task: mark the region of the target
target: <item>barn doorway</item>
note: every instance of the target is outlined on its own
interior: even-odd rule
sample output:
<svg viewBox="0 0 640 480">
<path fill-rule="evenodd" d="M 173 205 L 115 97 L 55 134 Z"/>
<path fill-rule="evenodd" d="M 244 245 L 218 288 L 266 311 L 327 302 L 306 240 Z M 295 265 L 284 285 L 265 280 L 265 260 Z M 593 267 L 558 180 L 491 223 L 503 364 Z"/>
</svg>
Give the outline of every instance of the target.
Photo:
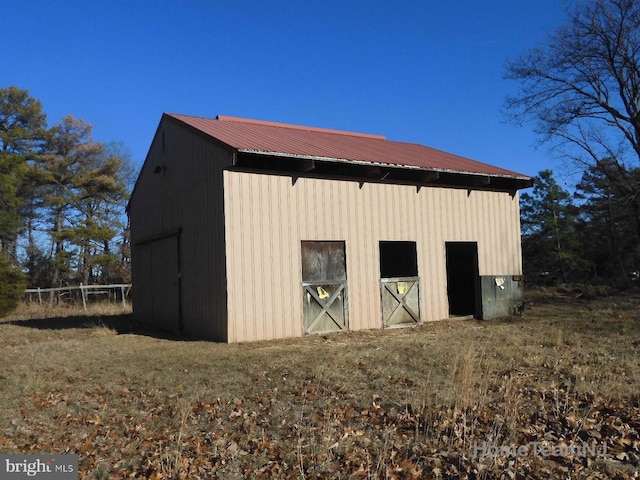
<svg viewBox="0 0 640 480">
<path fill-rule="evenodd" d="M 481 306 L 480 283 L 478 264 L 478 255 L 477 242 L 445 242 L 446 253 L 447 287 L 449 306 L 449 315 L 453 317 L 461 317 L 472 316 L 478 319 L 482 317 Z"/>
<path fill-rule="evenodd" d="M 171 235 L 151 242 L 151 273 L 152 321 L 153 327 L 159 330 L 175 333 L 181 330 L 180 284 L 179 241 L 179 235 Z"/>
<path fill-rule="evenodd" d="M 408 241 L 383 241 L 379 242 L 380 262 L 382 324 L 383 328 L 420 324 L 419 289 L 419 283 L 416 242 Z"/>
<path fill-rule="evenodd" d="M 306 333 L 321 333 L 348 330 L 348 322 L 345 241 L 301 241 L 304 331 Z"/>
</svg>

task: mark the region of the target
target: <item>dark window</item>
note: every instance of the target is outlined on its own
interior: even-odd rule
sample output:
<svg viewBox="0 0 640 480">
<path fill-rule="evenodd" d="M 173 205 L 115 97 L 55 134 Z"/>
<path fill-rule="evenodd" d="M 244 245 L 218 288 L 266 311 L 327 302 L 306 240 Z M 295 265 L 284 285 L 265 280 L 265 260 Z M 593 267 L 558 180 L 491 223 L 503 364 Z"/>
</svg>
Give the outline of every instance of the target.
<svg viewBox="0 0 640 480">
<path fill-rule="evenodd" d="M 417 253 L 416 242 L 408 241 L 380 241 L 380 272 L 381 278 L 408 277 L 418 276 Z"/>
</svg>

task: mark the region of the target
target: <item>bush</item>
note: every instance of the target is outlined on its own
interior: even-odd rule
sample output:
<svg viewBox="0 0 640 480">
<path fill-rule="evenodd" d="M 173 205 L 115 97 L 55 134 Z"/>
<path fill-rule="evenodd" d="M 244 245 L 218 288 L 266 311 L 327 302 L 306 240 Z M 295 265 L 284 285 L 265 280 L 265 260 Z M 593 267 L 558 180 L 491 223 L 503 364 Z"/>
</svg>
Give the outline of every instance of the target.
<svg viewBox="0 0 640 480">
<path fill-rule="evenodd" d="M 22 298 L 26 287 L 26 280 L 25 276 L 20 269 L 11 262 L 4 254 L 0 254 L 0 318 L 7 315 L 13 311 Z"/>
</svg>

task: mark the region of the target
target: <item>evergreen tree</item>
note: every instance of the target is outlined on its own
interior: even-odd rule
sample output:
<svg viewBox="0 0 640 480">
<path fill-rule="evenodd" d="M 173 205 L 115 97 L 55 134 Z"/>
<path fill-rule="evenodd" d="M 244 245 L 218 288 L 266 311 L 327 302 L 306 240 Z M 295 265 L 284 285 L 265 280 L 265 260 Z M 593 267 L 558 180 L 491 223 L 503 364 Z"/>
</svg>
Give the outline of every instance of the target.
<svg viewBox="0 0 640 480">
<path fill-rule="evenodd" d="M 28 213 L 25 207 L 33 196 L 32 184 L 27 181 L 28 162 L 37 154 L 44 141 L 46 133 L 46 119 L 40 102 L 29 95 L 28 91 L 11 86 L 0 90 L 0 252 L 16 258 L 16 239 Z"/>
<path fill-rule="evenodd" d="M 0 284 L 3 288 L 0 288 L 0 318 L 5 316 L 11 312 L 17 305 L 21 298 L 23 297 L 26 286 L 26 281 L 24 276 L 20 269 L 4 254 L 0 252 Z"/>
<path fill-rule="evenodd" d="M 117 212 L 126 202 L 126 188 L 121 172 L 123 162 L 119 156 L 113 154 L 102 144 L 94 141 L 91 136 L 92 125 L 68 115 L 59 125 L 53 127 L 51 136 L 46 146 L 46 154 L 42 155 L 34 169 L 39 183 L 43 201 L 42 207 L 52 243 L 51 249 L 54 268 L 52 276 L 52 284 L 57 285 L 65 281 L 72 281 L 86 283 L 93 279 L 95 266 L 113 263 L 110 242 L 121 227 L 120 218 Z"/>
<path fill-rule="evenodd" d="M 582 237 L 585 251 L 592 264 L 592 276 L 599 281 L 605 280 L 623 284 L 628 283 L 630 271 L 638 270 L 640 253 L 638 238 L 638 226 L 635 220 L 634 202 L 629 200 L 629 188 L 624 186 L 631 182 L 640 183 L 640 170 L 636 169 L 620 173 L 614 160 L 604 159 L 584 173 L 576 188 L 575 198 L 581 202 L 578 228 Z"/>
<path fill-rule="evenodd" d="M 575 221 L 576 211 L 572 203 L 571 195 L 555 181 L 551 170 L 543 170 L 538 174 L 531 194 L 525 192 L 521 197 L 521 219 L 523 254 L 523 267 L 525 275 L 532 283 L 561 281 L 566 283 L 580 277 L 585 266 L 575 234 Z"/>
</svg>

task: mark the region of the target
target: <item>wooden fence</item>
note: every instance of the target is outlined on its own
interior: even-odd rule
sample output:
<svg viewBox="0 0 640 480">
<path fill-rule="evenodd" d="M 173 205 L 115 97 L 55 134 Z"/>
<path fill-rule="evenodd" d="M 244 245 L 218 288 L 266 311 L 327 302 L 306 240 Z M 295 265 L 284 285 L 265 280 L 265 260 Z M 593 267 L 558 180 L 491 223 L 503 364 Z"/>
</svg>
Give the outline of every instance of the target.
<svg viewBox="0 0 640 480">
<path fill-rule="evenodd" d="M 51 302 L 52 299 L 59 303 L 62 301 L 78 301 L 81 299 L 84 310 L 86 310 L 89 299 L 94 299 L 99 298 L 103 299 L 121 301 L 123 307 L 127 306 L 127 298 L 130 296 L 132 284 L 89 285 L 83 285 L 52 288 L 37 288 L 25 290 L 25 300 L 29 302 L 36 301 L 43 305 L 43 296 L 46 302 Z"/>
</svg>

